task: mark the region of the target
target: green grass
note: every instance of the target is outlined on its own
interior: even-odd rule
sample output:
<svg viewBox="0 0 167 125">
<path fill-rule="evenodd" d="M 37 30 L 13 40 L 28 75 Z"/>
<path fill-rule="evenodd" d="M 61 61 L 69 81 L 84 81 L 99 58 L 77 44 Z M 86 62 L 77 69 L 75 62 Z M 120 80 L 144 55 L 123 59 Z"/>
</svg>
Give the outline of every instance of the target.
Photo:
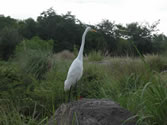
<svg viewBox="0 0 167 125">
<path fill-rule="evenodd" d="M 93 52 L 89 53 L 88 58 L 89 61 L 102 61 L 104 57 L 103 56 L 101 51 L 91 51 Z"/>
<path fill-rule="evenodd" d="M 78 83 L 78 96 L 86 98 L 108 98 L 115 101 L 125 108 L 132 112 L 138 120 L 138 125 L 166 125 L 167 123 L 166 117 L 167 113 L 166 109 L 167 105 L 167 73 L 165 73 L 167 61 L 167 57 L 156 55 L 145 55 L 145 60 L 151 70 L 148 70 L 143 62 L 140 58 L 120 57 L 114 57 L 99 59 L 105 63 L 93 62 L 90 60 L 84 60 L 84 75 Z M 46 54 L 40 54 L 38 50 L 37 53 L 24 60 L 23 56 L 15 57 L 21 61 L 12 60 L 9 62 L 0 62 L 0 84 L 1 88 L 0 95 L 0 124 L 5 125 L 44 125 L 60 105 L 67 102 L 67 93 L 64 92 L 64 81 L 66 77 L 68 69 L 72 61 L 72 60 L 57 59 L 51 53 L 48 57 Z M 42 79 L 36 76 L 35 73 L 42 74 Z M 49 64 L 49 69 L 45 71 L 45 69 Z M 75 94 L 73 91 L 73 100 Z"/>
</svg>

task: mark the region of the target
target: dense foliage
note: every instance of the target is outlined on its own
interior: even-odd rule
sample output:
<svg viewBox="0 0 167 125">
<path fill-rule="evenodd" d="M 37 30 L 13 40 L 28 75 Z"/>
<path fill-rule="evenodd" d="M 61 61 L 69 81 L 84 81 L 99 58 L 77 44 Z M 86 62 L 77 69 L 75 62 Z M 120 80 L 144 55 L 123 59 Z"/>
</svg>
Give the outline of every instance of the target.
<svg viewBox="0 0 167 125">
<path fill-rule="evenodd" d="M 31 18 L 24 20 L 17 20 L 10 17 L 1 16 L 0 19 L 0 125 L 44 125 L 53 114 L 59 105 L 67 102 L 68 93 L 64 92 L 64 82 L 69 67 L 73 59 L 77 55 L 81 40 L 81 36 L 86 26 L 73 15 L 69 12 L 64 15 L 57 15 L 53 9 L 49 9 L 39 15 L 36 21 Z M 134 23 L 128 24 L 124 26 L 120 24 L 116 24 L 108 20 L 104 20 L 97 25 L 92 27 L 97 30 L 97 33 L 89 33 L 86 38 L 84 62 L 84 71 L 82 79 L 78 82 L 77 91 L 79 99 L 86 98 L 107 98 L 115 101 L 125 108 L 132 112 L 137 120 L 137 125 L 166 125 L 167 123 L 166 117 L 167 113 L 166 109 L 167 105 L 167 57 L 166 59 L 167 38 L 165 35 L 156 33 L 156 28 L 159 22 L 155 22 L 153 25 Z M 72 98 L 75 99 L 75 91 L 72 91 Z M 116 57 L 117 55 L 122 57 Z"/>
<path fill-rule="evenodd" d="M 87 24 L 84 24 L 73 15 L 69 12 L 64 15 L 59 15 L 51 8 L 46 11 L 42 12 L 38 17 L 36 21 L 31 18 L 24 20 L 17 20 L 10 17 L 6 17 L 2 16 L 0 18 L 0 59 L 8 60 L 10 56 L 12 56 L 15 48 L 18 43 L 23 39 L 30 39 L 35 36 L 37 36 L 44 40 L 54 40 L 53 48 L 53 52 L 59 52 L 63 50 L 68 50 L 72 51 L 76 48 L 79 49 L 80 44 L 81 40 L 81 36 Z M 103 54 L 116 55 L 122 56 L 125 55 L 130 55 L 134 56 L 137 55 L 136 51 L 133 46 L 135 45 L 142 54 L 155 53 L 161 53 L 166 51 L 167 37 L 163 34 L 159 34 L 155 31 L 157 31 L 157 26 L 160 22 L 158 21 L 151 25 L 147 23 L 143 24 L 140 24 L 136 22 L 128 24 L 126 26 L 119 24 L 114 23 L 116 22 L 111 22 L 108 20 L 103 20 L 102 22 L 92 27 L 98 31 L 97 33 L 88 33 L 87 40 L 85 48 L 85 53 L 88 53 L 93 50 L 98 51 L 100 50 Z"/>
</svg>

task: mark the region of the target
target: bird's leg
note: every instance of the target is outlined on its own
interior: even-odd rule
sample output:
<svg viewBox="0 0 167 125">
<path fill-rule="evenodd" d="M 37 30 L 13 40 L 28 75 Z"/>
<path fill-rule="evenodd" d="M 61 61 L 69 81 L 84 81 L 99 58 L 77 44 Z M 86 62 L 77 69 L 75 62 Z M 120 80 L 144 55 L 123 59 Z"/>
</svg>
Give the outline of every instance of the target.
<svg viewBox="0 0 167 125">
<path fill-rule="evenodd" d="M 63 95 L 63 101 L 66 102 L 66 94 L 64 90 Z"/>
<path fill-rule="evenodd" d="M 72 86 L 71 86 L 69 91 L 68 102 L 72 101 L 71 100 L 71 92 Z"/>
<path fill-rule="evenodd" d="M 75 87 L 76 96 L 76 100 L 78 100 L 78 96 L 77 89 L 77 81 Z"/>
</svg>

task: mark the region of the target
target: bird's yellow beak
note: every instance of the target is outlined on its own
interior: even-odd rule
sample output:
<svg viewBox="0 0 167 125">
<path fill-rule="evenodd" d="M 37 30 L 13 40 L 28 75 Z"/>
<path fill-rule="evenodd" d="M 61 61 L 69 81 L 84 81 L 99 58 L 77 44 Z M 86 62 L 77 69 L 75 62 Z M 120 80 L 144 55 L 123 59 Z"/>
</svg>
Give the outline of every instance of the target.
<svg viewBox="0 0 167 125">
<path fill-rule="evenodd" d="M 96 30 L 92 29 L 90 30 L 93 32 L 98 32 Z"/>
</svg>

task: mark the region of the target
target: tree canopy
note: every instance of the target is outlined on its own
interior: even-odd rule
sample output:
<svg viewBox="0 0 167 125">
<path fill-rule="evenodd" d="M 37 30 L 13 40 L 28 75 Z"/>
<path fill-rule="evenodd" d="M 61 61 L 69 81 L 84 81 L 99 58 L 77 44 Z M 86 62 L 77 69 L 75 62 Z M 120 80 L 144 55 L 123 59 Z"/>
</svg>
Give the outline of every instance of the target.
<svg viewBox="0 0 167 125">
<path fill-rule="evenodd" d="M 68 50 L 73 51 L 75 47 L 79 49 L 81 42 L 81 37 L 85 27 L 89 25 L 83 23 L 73 15 L 69 12 L 63 15 L 58 14 L 51 8 L 42 12 L 37 18 L 37 20 L 30 18 L 24 20 L 20 20 L 14 19 L 10 17 L 1 16 L 0 19 L 0 58 L 4 60 L 8 60 L 14 53 L 15 48 L 18 43 L 25 39 L 29 40 L 36 36 L 44 41 L 53 40 L 54 44 L 53 45 L 53 52 L 58 52 L 64 50 Z M 151 25 L 147 23 L 143 24 L 139 24 L 138 22 L 134 22 L 129 24 L 124 25 L 115 23 L 108 20 L 102 20 L 100 24 L 94 25 L 90 25 L 99 32 L 95 33 L 89 33 L 86 39 L 85 52 L 86 54 L 93 50 L 97 51 L 101 51 L 103 53 L 107 53 L 110 55 L 116 55 L 120 56 L 127 55 L 131 55 L 136 56 L 137 54 L 133 46 L 134 44 L 142 54 L 159 53 L 166 51 L 167 37 L 163 34 L 159 34 L 155 32 L 159 21 L 157 21 Z"/>
</svg>

